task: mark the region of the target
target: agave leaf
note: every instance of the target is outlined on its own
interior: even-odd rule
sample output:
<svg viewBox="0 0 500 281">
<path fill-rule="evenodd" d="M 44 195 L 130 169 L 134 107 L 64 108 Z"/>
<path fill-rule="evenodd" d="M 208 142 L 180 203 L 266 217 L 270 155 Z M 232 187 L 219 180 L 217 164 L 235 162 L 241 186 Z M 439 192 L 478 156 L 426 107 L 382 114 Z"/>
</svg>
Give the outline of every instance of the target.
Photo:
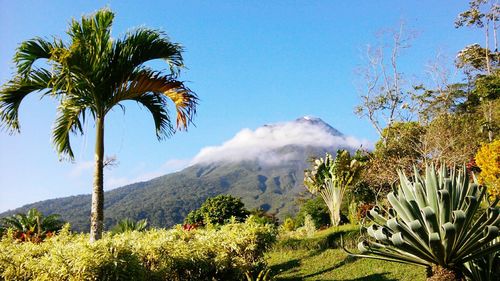
<svg viewBox="0 0 500 281">
<path fill-rule="evenodd" d="M 428 203 L 429 201 L 429 206 L 434 210 L 438 210 L 438 203 L 437 192 L 439 187 L 437 177 L 435 173 L 434 172 L 434 167 L 433 165 L 429 168 L 428 166 L 426 169 L 426 175 L 425 179 L 427 198 Z"/>
</svg>

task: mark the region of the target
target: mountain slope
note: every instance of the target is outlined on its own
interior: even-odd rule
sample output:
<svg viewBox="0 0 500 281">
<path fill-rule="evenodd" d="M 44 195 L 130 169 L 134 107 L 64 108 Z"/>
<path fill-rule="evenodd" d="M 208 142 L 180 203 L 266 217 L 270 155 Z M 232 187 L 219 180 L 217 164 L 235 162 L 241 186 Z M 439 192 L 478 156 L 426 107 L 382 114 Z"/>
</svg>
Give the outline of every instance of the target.
<svg viewBox="0 0 500 281">
<path fill-rule="evenodd" d="M 181 222 L 188 212 L 200 206 L 206 198 L 225 193 L 241 198 L 248 209 L 261 208 L 271 213 L 275 213 L 282 219 L 289 214 L 294 214 L 297 210 L 295 199 L 305 190 L 303 186 L 303 172 L 308 166 L 307 160 L 314 156 L 322 156 L 327 151 L 334 152 L 338 148 L 354 149 L 342 134 L 318 118 L 304 117 L 291 122 L 263 126 L 253 131 L 243 131 L 221 146 L 210 148 L 201 152 L 195 160 L 195 164 L 179 172 L 159 177 L 146 182 L 136 183 L 109 191 L 105 193 L 105 225 L 108 229 L 119 220 L 127 217 L 137 220 L 147 218 L 151 225 L 161 227 L 170 226 Z M 46 214 L 56 213 L 61 214 L 63 219 L 70 222 L 75 230 L 86 232 L 89 228 L 90 205 L 91 195 L 81 195 L 43 201 L 27 205 L 15 210 L 0 214 L 3 216 L 18 212 L 24 212 L 34 207 Z M 328 137 L 333 137 L 326 143 L 323 139 Z"/>
</svg>

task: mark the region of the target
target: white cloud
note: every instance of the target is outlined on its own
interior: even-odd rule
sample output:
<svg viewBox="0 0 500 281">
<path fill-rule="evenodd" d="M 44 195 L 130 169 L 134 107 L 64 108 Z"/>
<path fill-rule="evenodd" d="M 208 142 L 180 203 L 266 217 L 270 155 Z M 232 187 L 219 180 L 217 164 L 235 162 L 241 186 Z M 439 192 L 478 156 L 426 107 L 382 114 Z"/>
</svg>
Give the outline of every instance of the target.
<svg viewBox="0 0 500 281">
<path fill-rule="evenodd" d="M 276 153 L 280 148 L 291 145 L 317 147 L 334 149 L 345 148 L 354 150 L 362 147 L 370 149 L 373 145 L 368 141 L 349 136 L 341 135 L 325 123 L 311 122 L 307 118 L 300 121 L 293 121 L 260 127 L 254 130 L 244 129 L 239 132 L 231 139 L 218 146 L 205 147 L 192 159 L 170 159 L 155 170 L 139 173 L 135 175 L 120 176 L 112 175 L 105 177 L 105 186 L 106 190 L 138 182 L 147 181 L 166 174 L 178 171 L 195 164 L 225 161 L 233 162 L 245 160 L 256 160 L 264 164 L 272 165 L 295 159 L 302 159 L 306 156 L 294 151 Z M 83 170 L 87 166 L 82 163 L 82 167 L 74 170 Z M 144 167 L 138 170 L 144 171 Z"/>
<path fill-rule="evenodd" d="M 271 164 L 293 159 L 294 153 L 292 152 L 285 155 L 274 153 L 273 150 L 289 145 L 336 148 L 341 147 L 355 149 L 362 147 L 370 148 L 371 144 L 366 140 L 361 140 L 350 136 L 334 135 L 329 127 L 324 123 L 319 124 L 312 122 L 304 122 L 305 118 L 302 122 L 295 121 L 260 127 L 255 130 L 243 129 L 232 138 L 221 145 L 203 148 L 193 159 L 192 164 L 225 161 L 258 160 Z"/>
</svg>

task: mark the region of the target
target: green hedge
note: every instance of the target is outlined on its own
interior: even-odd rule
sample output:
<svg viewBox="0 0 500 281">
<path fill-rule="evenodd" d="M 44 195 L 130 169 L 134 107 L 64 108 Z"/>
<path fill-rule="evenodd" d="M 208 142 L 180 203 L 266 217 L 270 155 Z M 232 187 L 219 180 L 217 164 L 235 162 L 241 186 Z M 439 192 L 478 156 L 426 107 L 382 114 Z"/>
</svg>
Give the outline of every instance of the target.
<svg viewBox="0 0 500 281">
<path fill-rule="evenodd" d="M 0 241 L 0 280 L 242 280 L 245 272 L 258 270 L 264 265 L 263 252 L 275 241 L 276 235 L 274 227 L 260 225 L 254 222 L 232 223 L 216 229 L 198 229 L 186 231 L 179 227 L 169 230 L 154 229 L 144 232 L 130 232 L 112 236 L 108 233 L 100 240 L 92 244 L 88 243 L 89 237 L 85 234 L 71 234 L 66 230 L 40 244 L 35 244 L 30 242 L 20 243 L 5 237 Z"/>
</svg>

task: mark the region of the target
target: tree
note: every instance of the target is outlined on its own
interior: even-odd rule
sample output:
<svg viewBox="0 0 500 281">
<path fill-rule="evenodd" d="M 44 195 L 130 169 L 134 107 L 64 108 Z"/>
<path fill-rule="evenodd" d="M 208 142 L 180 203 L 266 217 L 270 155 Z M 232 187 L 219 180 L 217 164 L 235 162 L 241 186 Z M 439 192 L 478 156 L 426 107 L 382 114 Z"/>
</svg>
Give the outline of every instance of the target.
<svg viewBox="0 0 500 281">
<path fill-rule="evenodd" d="M 311 170 L 306 170 L 304 177 L 304 184 L 311 194 L 320 194 L 327 206 L 330 213 L 331 225 L 338 226 L 341 220 L 340 211 L 342 201 L 346 191 L 354 186 L 359 179 L 364 164 L 360 159 L 361 157 L 358 152 L 353 158 L 347 150 L 338 150 L 335 160 L 331 154 L 327 153 L 325 157 L 314 160 Z"/>
<path fill-rule="evenodd" d="M 498 52 L 497 29 L 497 25 L 499 20 L 500 8 L 498 1 L 484 0 L 473 0 L 469 2 L 469 9 L 460 14 L 455 22 L 457 28 L 465 26 L 474 26 L 478 28 L 484 29 L 485 39 L 485 48 L 482 50 L 486 65 L 487 74 L 491 74 L 491 52 L 489 48 L 490 44 L 490 28 L 493 32 L 494 46 L 494 53 Z"/>
<path fill-rule="evenodd" d="M 30 93 L 41 92 L 43 97 L 50 96 L 59 102 L 57 117 L 52 135 L 55 147 L 60 157 L 73 160 L 74 156 L 70 142 L 70 134 L 83 133 L 82 123 L 89 117 L 94 118 L 96 131 L 94 184 L 92 194 L 90 242 L 100 239 L 103 229 L 103 201 L 104 131 L 106 114 L 116 107 L 124 108 L 123 101 L 134 101 L 148 109 L 152 115 L 158 140 L 171 136 L 178 129 L 186 129 L 194 116 L 198 99 L 196 95 L 177 79 L 183 65 L 182 48 L 179 44 L 171 42 L 165 34 L 157 30 L 141 28 L 129 32 L 121 39 L 111 39 L 111 31 L 114 15 L 109 9 L 101 9 L 92 15 L 82 17 L 81 21 L 71 20 L 68 31 L 70 42 L 64 42 L 59 39 L 47 40 L 38 37 L 24 42 L 20 45 L 14 57 L 17 71 L 12 79 L 5 84 L 0 91 L 0 121 L 11 133 L 19 131 L 18 113 L 21 102 Z M 170 67 L 169 72 L 155 71 L 144 64 L 155 59 L 163 60 Z M 169 101 L 173 102 L 177 114 L 175 127 L 167 109 Z M 47 62 L 47 66 L 37 67 L 39 59 Z"/>
<path fill-rule="evenodd" d="M 240 198 L 236 198 L 230 195 L 221 194 L 217 196 L 209 198 L 205 201 L 199 209 L 191 211 L 186 218 L 185 223 L 190 224 L 226 224 L 233 216 L 238 221 L 243 221 L 249 216 L 250 212 L 244 208 L 244 205 Z"/>
<path fill-rule="evenodd" d="M 371 186 L 377 195 L 385 195 L 390 191 L 393 184 L 397 181 L 398 177 L 397 170 L 402 169 L 409 171 L 407 168 L 417 164 L 423 160 L 423 152 L 424 148 L 422 139 L 426 132 L 426 128 L 417 122 L 394 122 L 391 126 L 383 129 L 382 133 L 383 139 L 381 138 L 375 145 L 375 149 L 370 155 L 370 160 L 367 164 L 361 175 L 361 179 Z M 382 140 L 385 139 L 385 146 Z"/>
<path fill-rule="evenodd" d="M 478 71 L 482 71 L 486 70 L 486 76 L 497 74 L 499 57 L 498 49 L 497 32 L 498 22 L 500 19 L 500 6 L 497 1 L 487 0 L 472 0 L 469 4 L 469 9 L 459 15 L 455 23 L 455 27 L 474 26 L 484 30 L 485 38 L 485 46 L 483 49 L 478 43 L 467 47 L 459 53 L 458 58 L 457 67 L 466 69 L 466 74 L 470 77 L 470 69 L 468 74 L 467 68 Z M 493 107 L 491 95 L 480 95 L 485 93 L 480 91 L 479 96 L 482 104 L 485 120 L 483 128 L 488 132 L 488 137 L 490 143 L 494 138 Z M 494 52 L 490 51 L 490 30 L 493 30 Z M 485 82 L 491 86 L 490 80 Z M 481 72 L 480 74 L 475 76 L 483 76 Z M 472 79 L 477 82 L 476 78 Z M 476 82 L 476 89 L 478 87 Z"/>
<path fill-rule="evenodd" d="M 385 144 L 385 138 L 382 132 L 384 127 L 390 127 L 394 121 L 409 120 L 411 116 L 411 107 L 410 90 L 405 88 L 407 86 L 403 75 L 400 71 L 399 61 L 402 51 L 410 47 L 410 42 L 414 38 L 414 34 L 405 30 L 405 25 L 401 23 L 399 29 L 394 31 L 389 32 L 390 38 L 391 49 L 387 50 L 385 45 L 377 46 L 368 46 L 366 53 L 367 66 L 361 69 L 361 76 L 364 84 L 361 90 L 361 104 L 355 107 L 355 112 L 358 116 L 368 118 Z"/>
</svg>

